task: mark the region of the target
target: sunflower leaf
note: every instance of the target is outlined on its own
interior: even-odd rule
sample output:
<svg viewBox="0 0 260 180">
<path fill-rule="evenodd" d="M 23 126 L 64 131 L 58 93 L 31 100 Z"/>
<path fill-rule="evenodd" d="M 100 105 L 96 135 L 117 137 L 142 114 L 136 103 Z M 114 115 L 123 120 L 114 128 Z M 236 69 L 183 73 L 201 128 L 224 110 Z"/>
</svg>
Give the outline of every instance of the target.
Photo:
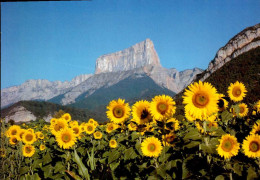
<svg viewBox="0 0 260 180">
<path fill-rule="evenodd" d="M 230 120 L 230 118 L 231 120 L 233 116 L 232 113 L 230 113 L 226 110 L 221 113 L 221 118 L 223 122 L 226 122 Z"/>
<path fill-rule="evenodd" d="M 133 148 L 133 147 L 130 148 L 125 150 L 124 152 L 125 156 L 124 155 L 124 160 L 134 159 L 138 156 L 137 155 L 134 149 Z"/>
<path fill-rule="evenodd" d="M 189 139 L 193 140 L 197 140 L 201 139 L 201 135 L 198 131 L 197 129 L 194 128 L 190 129 L 190 131 L 184 136 L 184 140 L 189 140 Z"/>
<path fill-rule="evenodd" d="M 214 179 L 217 180 L 225 180 L 225 177 L 223 175 L 219 175 Z"/>
<path fill-rule="evenodd" d="M 77 164 L 79 168 L 79 170 L 78 170 L 80 175 L 86 179 L 90 179 L 89 175 L 88 170 L 82 162 L 82 161 L 78 155 L 75 149 L 74 150 L 74 157 L 73 159 Z"/>
<path fill-rule="evenodd" d="M 52 159 L 49 153 L 48 153 L 44 156 L 43 161 L 43 165 L 50 163 L 52 160 Z"/>
<path fill-rule="evenodd" d="M 111 152 L 110 153 L 108 159 L 108 163 L 110 164 L 111 163 L 119 158 L 120 158 L 121 153 L 119 151 L 115 150 Z"/>
</svg>

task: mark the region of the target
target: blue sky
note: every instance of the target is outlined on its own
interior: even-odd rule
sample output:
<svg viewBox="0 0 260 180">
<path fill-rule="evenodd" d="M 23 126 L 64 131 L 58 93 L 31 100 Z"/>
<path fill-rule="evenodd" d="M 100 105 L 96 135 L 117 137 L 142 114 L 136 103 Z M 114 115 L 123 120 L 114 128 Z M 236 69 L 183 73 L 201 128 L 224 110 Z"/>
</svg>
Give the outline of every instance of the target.
<svg viewBox="0 0 260 180">
<path fill-rule="evenodd" d="M 196 67 L 206 69 L 209 63 L 214 57 L 218 49 L 223 46 L 235 35 L 245 28 L 260 23 L 260 0 L 235 0 L 231 1 L 221 0 L 214 1 L 208 0 L 179 1 L 175 0 L 102 0 L 93 0 L 91 1 L 37 2 L 1 2 L 1 89 L 22 83 L 29 79 L 47 79 L 51 81 L 58 80 L 70 80 L 77 75 L 94 73 L 96 59 L 101 55 L 118 51 L 129 47 L 148 38 L 153 41 L 162 65 L 167 68 L 175 68 L 179 71 Z"/>
</svg>

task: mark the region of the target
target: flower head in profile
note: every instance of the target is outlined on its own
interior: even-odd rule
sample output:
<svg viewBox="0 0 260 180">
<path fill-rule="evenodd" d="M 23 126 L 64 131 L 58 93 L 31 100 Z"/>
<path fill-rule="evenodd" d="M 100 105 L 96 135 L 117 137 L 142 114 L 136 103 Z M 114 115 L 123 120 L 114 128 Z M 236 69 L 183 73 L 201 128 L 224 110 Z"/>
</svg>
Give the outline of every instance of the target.
<svg viewBox="0 0 260 180">
<path fill-rule="evenodd" d="M 130 110 L 131 110 L 128 103 L 125 103 L 125 100 L 118 98 L 120 99 L 111 101 L 107 107 L 107 109 L 108 109 L 106 113 L 107 113 L 107 117 L 113 122 L 117 124 L 123 123 L 128 117 L 129 119 L 130 114 Z"/>
<path fill-rule="evenodd" d="M 187 104 L 185 106 L 185 112 L 187 111 L 188 114 L 196 119 L 200 119 L 202 120 L 214 113 L 218 111 L 218 106 L 217 104 L 219 99 L 219 95 L 217 94 L 217 90 L 210 83 L 204 82 L 204 83 L 200 81 L 197 84 L 197 82 L 192 84 L 185 90 L 183 98 L 183 104 Z"/>
<path fill-rule="evenodd" d="M 233 100 L 235 102 L 242 101 L 243 99 L 246 95 L 247 91 L 243 83 L 237 81 L 233 84 L 232 82 L 228 88 L 228 94 L 231 100 Z"/>
</svg>

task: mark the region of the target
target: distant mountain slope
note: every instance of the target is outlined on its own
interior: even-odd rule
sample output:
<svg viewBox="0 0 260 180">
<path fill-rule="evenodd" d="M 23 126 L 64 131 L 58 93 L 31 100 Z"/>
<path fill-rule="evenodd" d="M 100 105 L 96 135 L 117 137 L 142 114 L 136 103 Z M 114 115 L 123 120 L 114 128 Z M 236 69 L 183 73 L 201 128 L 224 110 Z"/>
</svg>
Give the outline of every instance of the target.
<svg viewBox="0 0 260 180">
<path fill-rule="evenodd" d="M 219 69 L 212 73 L 209 77 L 205 79 L 205 82 L 210 82 L 213 86 L 217 88 L 218 92 L 227 95 L 227 90 L 230 84 L 234 82 L 239 81 L 244 83 L 248 92 L 243 102 L 248 103 L 246 104 L 257 102 L 255 101 L 260 100 L 260 47 L 258 47 L 240 55 L 230 61 L 226 63 Z M 183 108 L 182 102 L 183 100 L 182 98 L 184 90 L 174 97 L 175 100 L 181 109 Z M 198 77 L 194 80 L 196 82 L 201 79 Z M 183 112 L 183 110 L 180 111 Z"/>
<path fill-rule="evenodd" d="M 63 106 L 56 104 L 48 102 L 30 101 L 20 101 L 7 108 L 2 109 L 1 112 L 1 118 L 5 118 L 7 121 L 11 119 L 15 120 L 17 122 L 21 121 L 25 122 L 27 121 L 39 119 L 43 119 L 49 121 L 50 119 L 54 114 L 54 113 L 60 111 L 58 110 L 63 110 L 63 111 L 71 114 L 73 120 L 88 121 L 90 117 L 95 119 L 99 122 L 103 122 L 107 120 L 105 116 L 102 116 L 98 113 L 93 112 L 86 109 L 78 109 L 71 107 Z"/>
</svg>

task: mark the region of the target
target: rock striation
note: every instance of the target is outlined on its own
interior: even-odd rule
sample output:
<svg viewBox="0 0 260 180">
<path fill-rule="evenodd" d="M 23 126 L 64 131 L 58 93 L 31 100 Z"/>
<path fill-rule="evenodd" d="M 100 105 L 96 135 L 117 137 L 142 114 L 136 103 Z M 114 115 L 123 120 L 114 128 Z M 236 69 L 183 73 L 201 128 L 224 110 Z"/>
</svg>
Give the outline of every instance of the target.
<svg viewBox="0 0 260 180">
<path fill-rule="evenodd" d="M 216 54 L 215 58 L 210 62 L 208 67 L 205 71 L 205 73 L 201 79 L 202 81 L 206 79 L 208 77 L 214 72 L 218 69 L 220 68 L 226 63 L 232 59 L 252 49 L 256 48 L 260 46 L 260 24 L 256 24 L 255 26 L 249 27 L 245 29 L 239 33 L 230 40 L 228 42 L 224 47 L 220 48 Z"/>
<path fill-rule="evenodd" d="M 4 107 L 15 103 L 22 100 L 47 100 L 64 93 L 73 87 L 77 86 L 78 85 L 93 75 L 89 74 L 84 74 L 78 76 L 74 78 L 70 81 L 60 82 L 62 81 L 53 81 L 53 82 L 46 80 L 39 79 L 37 80 L 29 80 L 22 84 L 18 86 L 14 86 L 7 88 L 1 90 L 1 107 Z"/>
<path fill-rule="evenodd" d="M 96 65 L 95 74 L 97 74 L 111 72 L 126 71 L 141 67 L 148 65 L 157 66 L 161 67 L 159 58 L 156 51 L 155 50 L 153 42 L 149 39 L 147 39 L 144 41 L 136 44 L 128 48 L 121 51 L 105 55 L 100 56 L 96 61 Z"/>
</svg>

